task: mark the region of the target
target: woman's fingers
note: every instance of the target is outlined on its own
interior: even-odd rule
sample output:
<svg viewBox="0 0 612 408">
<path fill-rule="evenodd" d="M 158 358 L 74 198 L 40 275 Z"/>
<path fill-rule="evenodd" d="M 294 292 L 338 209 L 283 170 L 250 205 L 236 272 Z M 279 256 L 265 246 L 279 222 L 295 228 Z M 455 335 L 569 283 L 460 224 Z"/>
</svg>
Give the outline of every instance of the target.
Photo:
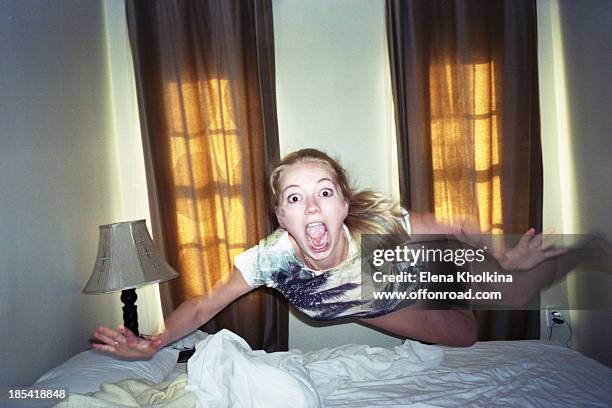
<svg viewBox="0 0 612 408">
<path fill-rule="evenodd" d="M 119 325 L 118 330 L 124 338 L 126 340 L 123 342 L 130 344 L 138 343 L 140 339 L 140 338 L 135 335 L 132 331 L 128 329 L 123 325 Z"/>
<path fill-rule="evenodd" d="M 103 326 L 100 326 L 95 332 L 94 330 L 93 336 L 102 342 L 109 345 L 113 345 L 116 340 L 117 342 L 117 337 L 119 333 L 113 330 Z"/>
<path fill-rule="evenodd" d="M 557 247 L 561 249 L 566 249 L 563 242 L 562 237 L 559 235 L 547 235 L 544 240 L 542 245 L 542 249 L 546 251 L 554 247 Z"/>
<path fill-rule="evenodd" d="M 535 234 L 535 230 L 534 228 L 530 228 L 520 239 L 516 246 L 519 248 L 523 249 L 527 249 L 528 248 L 531 241 Z"/>
<path fill-rule="evenodd" d="M 92 347 L 96 349 L 124 357 L 140 359 L 143 358 L 150 358 L 161 346 L 161 338 L 156 338 L 151 341 L 135 336 L 133 332 L 121 325 L 120 324 L 117 331 L 111 329 L 103 326 L 99 327 L 93 334 L 94 337 L 101 341 L 101 343 L 93 343 Z"/>
<path fill-rule="evenodd" d="M 529 243 L 529 248 L 532 253 L 537 254 L 538 252 L 542 254 L 543 259 L 551 258 L 559 256 L 567 252 L 567 248 L 555 248 L 559 241 L 558 237 L 551 238 L 549 234 L 553 233 L 555 228 L 547 228 L 545 231 L 532 237 Z"/>
<path fill-rule="evenodd" d="M 122 334 L 127 338 L 134 337 L 136 337 L 132 331 L 127 328 L 122 324 L 121 323 L 118 327 L 118 331 Z"/>
<path fill-rule="evenodd" d="M 542 247 L 543 239 L 543 235 L 541 232 L 540 234 L 534 235 L 528 244 L 530 249 L 541 249 Z"/>
<path fill-rule="evenodd" d="M 561 249 L 557 249 L 548 251 L 547 250 L 544 254 L 546 258 L 553 258 L 564 254 L 568 252 L 568 248 L 559 248 Z"/>
<path fill-rule="evenodd" d="M 102 326 L 95 331 L 94 330 L 93 336 L 102 342 L 102 344 L 98 343 L 94 343 L 93 347 L 97 349 L 113 353 L 122 355 L 121 351 L 123 351 L 127 342 L 126 336 L 121 333 L 120 331 L 116 331 L 106 327 Z"/>
<path fill-rule="evenodd" d="M 111 353 L 113 353 L 115 350 L 114 346 L 112 346 L 105 344 L 96 343 L 92 343 L 92 347 L 95 349 Z"/>
<path fill-rule="evenodd" d="M 552 238 L 548 235 L 548 231 L 552 231 L 550 229 L 544 232 L 539 234 L 535 234 L 535 230 L 532 228 L 522 236 L 517 245 L 517 247 L 521 249 L 526 250 L 530 253 L 539 252 L 537 251 L 553 254 L 559 253 L 560 254 L 565 253 L 565 251 L 559 252 L 557 250 L 551 251 L 547 251 L 551 248 L 555 247 L 558 242 L 558 238 Z"/>
<path fill-rule="evenodd" d="M 492 253 L 499 263 L 504 269 L 513 270 L 521 269 L 525 270 L 530 269 L 542 262 L 548 259 L 555 258 L 568 252 L 567 248 L 556 246 L 559 240 L 558 236 L 549 237 L 548 233 L 554 231 L 549 229 L 537 235 L 534 228 L 530 228 L 520 238 L 513 248 L 507 249 L 502 245 L 495 249 Z M 492 243 L 496 242 L 493 239 Z"/>
</svg>

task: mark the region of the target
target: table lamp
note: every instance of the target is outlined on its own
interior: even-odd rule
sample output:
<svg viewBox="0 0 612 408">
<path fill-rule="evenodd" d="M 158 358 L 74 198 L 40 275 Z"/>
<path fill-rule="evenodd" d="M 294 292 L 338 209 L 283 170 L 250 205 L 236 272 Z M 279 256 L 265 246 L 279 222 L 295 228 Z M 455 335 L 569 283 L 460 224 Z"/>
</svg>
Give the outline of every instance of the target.
<svg viewBox="0 0 612 408">
<path fill-rule="evenodd" d="M 135 335 L 139 337 L 137 310 L 135 303 L 137 299 L 135 288 L 149 284 L 163 282 L 177 277 L 178 273 L 162 259 L 155 247 L 146 226 L 145 220 L 139 220 L 103 225 L 99 226 L 100 236 L 97 257 L 91 276 L 82 293 L 93 294 L 108 293 L 122 290 L 121 300 L 124 304 L 123 309 L 124 326 L 132 331 Z"/>
</svg>

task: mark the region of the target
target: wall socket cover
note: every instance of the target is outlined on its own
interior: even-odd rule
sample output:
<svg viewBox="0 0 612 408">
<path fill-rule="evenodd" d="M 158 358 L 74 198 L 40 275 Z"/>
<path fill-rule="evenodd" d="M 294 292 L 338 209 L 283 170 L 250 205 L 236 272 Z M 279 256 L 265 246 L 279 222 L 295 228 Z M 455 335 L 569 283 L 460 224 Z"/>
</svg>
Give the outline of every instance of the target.
<svg viewBox="0 0 612 408">
<path fill-rule="evenodd" d="M 562 315 L 561 316 L 565 322 L 568 322 L 570 317 L 569 312 L 568 310 L 560 309 L 561 305 L 546 305 L 545 309 L 546 321 L 546 327 L 550 328 L 553 324 L 552 318 L 553 318 L 552 312 L 558 312 Z"/>
</svg>

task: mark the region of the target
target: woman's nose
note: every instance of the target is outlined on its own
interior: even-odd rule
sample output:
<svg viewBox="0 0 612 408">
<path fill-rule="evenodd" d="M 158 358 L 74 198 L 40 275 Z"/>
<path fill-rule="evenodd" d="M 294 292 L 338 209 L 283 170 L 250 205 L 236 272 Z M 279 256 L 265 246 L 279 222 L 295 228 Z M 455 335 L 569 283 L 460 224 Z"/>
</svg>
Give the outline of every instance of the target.
<svg viewBox="0 0 612 408">
<path fill-rule="evenodd" d="M 318 203 L 316 199 L 307 199 L 305 211 L 306 214 L 312 214 L 318 212 L 320 209 L 318 205 Z"/>
</svg>

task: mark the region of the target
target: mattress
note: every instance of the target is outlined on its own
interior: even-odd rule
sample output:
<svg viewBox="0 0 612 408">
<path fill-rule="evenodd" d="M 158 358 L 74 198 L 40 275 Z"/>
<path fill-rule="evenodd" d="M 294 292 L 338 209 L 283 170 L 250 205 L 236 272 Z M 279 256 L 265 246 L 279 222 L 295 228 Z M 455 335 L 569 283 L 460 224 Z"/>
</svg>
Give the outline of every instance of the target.
<svg viewBox="0 0 612 408">
<path fill-rule="evenodd" d="M 499 407 L 612 407 L 612 369 L 577 352 L 556 344 L 539 341 L 502 341 L 480 342 L 466 349 L 427 345 L 411 341 L 390 349 L 376 348 L 360 345 L 350 345 L 304 353 L 297 350 L 281 353 L 268 353 L 250 350 L 246 342 L 231 332 L 223 331 L 197 340 L 198 351 L 188 363 L 174 364 L 153 389 L 148 389 L 143 395 L 155 395 L 157 406 L 182 406 L 185 401 L 194 406 L 241 406 L 245 407 L 270 406 L 295 408 L 301 406 L 350 407 Z M 75 395 L 63 406 L 82 406 L 91 402 L 92 406 L 106 406 L 104 400 L 114 388 L 107 385 L 102 386 L 104 391 L 83 396 Z M 125 390 L 143 389 L 154 383 L 144 379 L 134 388 L 135 380 L 125 380 Z M 143 402 L 134 395 L 134 406 L 150 406 L 151 401 Z M 55 376 L 55 384 L 62 384 L 63 378 Z"/>
<path fill-rule="evenodd" d="M 404 406 L 425 407 L 612 407 L 612 369 L 577 352 L 558 345 L 539 341 L 493 341 L 477 343 L 470 348 L 453 348 L 441 347 L 444 351 L 444 359 L 438 367 L 391 380 L 351 382 L 344 384 L 332 394 L 324 398 L 324 406 L 329 407 L 400 407 Z"/>
</svg>

